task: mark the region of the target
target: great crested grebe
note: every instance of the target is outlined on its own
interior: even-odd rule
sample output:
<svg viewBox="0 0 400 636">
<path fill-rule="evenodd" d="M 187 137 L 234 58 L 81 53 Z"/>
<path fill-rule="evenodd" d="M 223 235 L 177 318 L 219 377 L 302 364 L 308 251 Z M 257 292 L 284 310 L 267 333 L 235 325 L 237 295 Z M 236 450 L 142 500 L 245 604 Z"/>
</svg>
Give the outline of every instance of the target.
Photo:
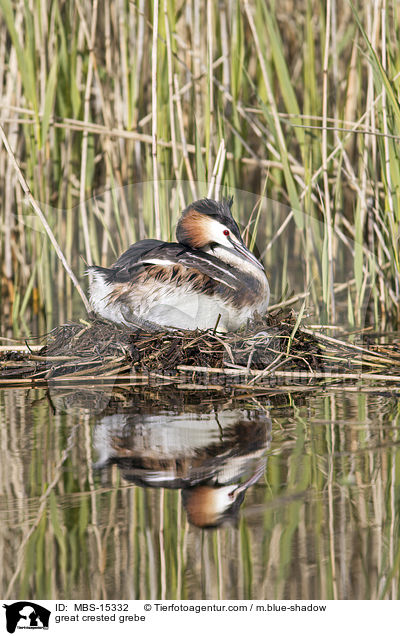
<svg viewBox="0 0 400 636">
<path fill-rule="evenodd" d="M 256 313 L 262 314 L 267 310 L 270 294 L 268 281 L 262 265 L 245 246 L 238 227 L 231 214 L 232 199 L 219 201 L 205 198 L 192 203 L 184 210 L 176 228 L 177 244 L 151 239 L 142 240 L 129 247 L 109 269 L 97 266 L 89 267 L 90 287 L 90 297 L 93 310 L 101 316 L 114 322 L 156 329 L 164 327 L 184 329 L 215 329 L 222 331 L 235 331 Z"/>
</svg>

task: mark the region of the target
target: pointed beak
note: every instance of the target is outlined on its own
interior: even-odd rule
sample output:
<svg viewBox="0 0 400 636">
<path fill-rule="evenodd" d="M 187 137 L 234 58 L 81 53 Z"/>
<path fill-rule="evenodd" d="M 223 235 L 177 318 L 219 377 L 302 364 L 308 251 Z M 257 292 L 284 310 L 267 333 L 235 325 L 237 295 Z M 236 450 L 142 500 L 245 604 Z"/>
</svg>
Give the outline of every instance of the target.
<svg viewBox="0 0 400 636">
<path fill-rule="evenodd" d="M 254 265 L 263 271 L 264 271 L 264 267 L 257 259 L 248 249 L 244 244 L 234 241 L 230 238 L 230 242 L 235 250 Z"/>
<path fill-rule="evenodd" d="M 266 461 L 261 460 L 259 464 L 255 471 L 247 480 L 236 487 L 235 492 L 235 497 L 241 492 L 245 491 L 251 486 L 255 484 L 264 475 L 266 466 Z"/>
</svg>

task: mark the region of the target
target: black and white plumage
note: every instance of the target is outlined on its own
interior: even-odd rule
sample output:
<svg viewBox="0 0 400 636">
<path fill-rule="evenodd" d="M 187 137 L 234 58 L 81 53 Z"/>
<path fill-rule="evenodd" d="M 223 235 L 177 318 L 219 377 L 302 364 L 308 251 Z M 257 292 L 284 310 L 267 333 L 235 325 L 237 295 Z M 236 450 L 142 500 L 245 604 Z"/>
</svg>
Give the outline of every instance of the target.
<svg viewBox="0 0 400 636">
<path fill-rule="evenodd" d="M 94 311 L 109 320 L 129 325 L 191 329 L 212 329 L 218 324 L 218 331 L 236 330 L 257 312 L 261 314 L 265 313 L 269 300 L 269 285 L 262 265 L 244 245 L 239 229 L 231 214 L 232 199 L 217 202 L 207 198 L 193 203 L 184 210 L 176 228 L 177 243 L 168 243 L 152 239 L 142 240 L 129 247 L 109 269 L 95 266 L 89 268 L 91 303 Z"/>
</svg>

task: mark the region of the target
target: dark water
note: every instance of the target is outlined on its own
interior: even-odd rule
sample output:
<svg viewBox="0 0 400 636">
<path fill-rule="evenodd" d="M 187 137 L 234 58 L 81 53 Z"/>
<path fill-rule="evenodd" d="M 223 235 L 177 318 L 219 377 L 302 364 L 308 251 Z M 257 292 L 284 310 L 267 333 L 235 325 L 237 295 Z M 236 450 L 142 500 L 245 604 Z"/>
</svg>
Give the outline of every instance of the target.
<svg viewBox="0 0 400 636">
<path fill-rule="evenodd" d="M 0 549 L 1 559 L 0 598 L 169 599 L 344 599 L 399 598 L 400 562 L 399 521 L 400 495 L 400 396 L 374 388 L 321 389 L 290 394 L 224 399 L 199 392 L 195 395 L 162 391 L 116 387 L 108 389 L 9 389 L 0 391 Z"/>
</svg>

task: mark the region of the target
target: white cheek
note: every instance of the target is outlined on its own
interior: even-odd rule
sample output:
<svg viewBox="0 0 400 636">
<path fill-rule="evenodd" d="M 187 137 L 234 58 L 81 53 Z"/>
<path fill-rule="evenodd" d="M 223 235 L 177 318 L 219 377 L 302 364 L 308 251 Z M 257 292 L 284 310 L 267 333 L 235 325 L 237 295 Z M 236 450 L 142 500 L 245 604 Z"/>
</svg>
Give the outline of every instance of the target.
<svg viewBox="0 0 400 636">
<path fill-rule="evenodd" d="M 222 235 L 219 241 L 217 242 L 222 245 L 229 248 L 232 248 L 232 244 L 229 241 L 229 235 L 228 237 L 222 234 Z"/>
<path fill-rule="evenodd" d="M 215 242 L 226 247 L 231 248 L 232 246 L 228 239 L 230 237 L 223 234 L 226 229 L 222 224 L 215 220 L 211 219 L 209 222 L 209 228 L 210 234 Z"/>
</svg>

